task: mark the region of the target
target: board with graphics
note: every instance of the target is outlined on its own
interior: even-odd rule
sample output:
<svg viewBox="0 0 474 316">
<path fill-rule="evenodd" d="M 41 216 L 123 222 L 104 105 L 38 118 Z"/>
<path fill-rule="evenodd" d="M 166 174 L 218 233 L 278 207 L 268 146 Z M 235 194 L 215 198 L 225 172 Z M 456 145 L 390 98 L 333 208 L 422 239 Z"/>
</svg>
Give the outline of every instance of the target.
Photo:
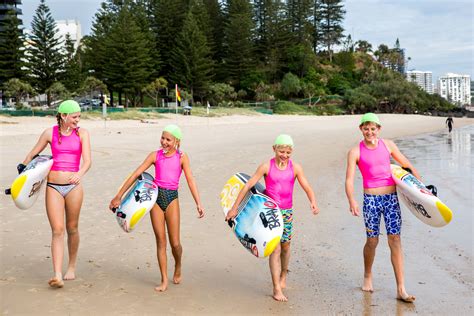
<svg viewBox="0 0 474 316">
<path fill-rule="evenodd" d="M 441 227 L 446 225 L 452 220 L 452 211 L 421 182 L 413 175 L 399 166 L 391 164 L 392 176 L 397 186 L 397 191 L 405 205 L 413 214 L 425 224 L 435 227 Z"/>
<path fill-rule="evenodd" d="M 257 257 L 266 257 L 270 255 L 279 243 L 283 232 L 283 220 L 280 209 L 274 201 L 263 193 L 265 188 L 260 184 L 256 184 L 246 195 L 238 207 L 238 215 L 229 223 L 235 235 L 242 245 L 250 252 Z M 233 205 L 238 195 L 247 182 L 250 177 L 243 173 L 237 173 L 230 178 L 226 183 L 220 195 L 222 208 L 226 216 Z"/>
<path fill-rule="evenodd" d="M 126 194 L 119 207 L 113 210 L 117 221 L 120 227 L 126 232 L 131 232 L 152 208 L 157 200 L 158 192 L 158 187 L 154 182 L 154 177 L 147 173 L 145 171 L 135 182 Z"/>
<path fill-rule="evenodd" d="M 17 207 L 24 210 L 30 208 L 36 201 L 39 195 L 44 182 L 53 164 L 53 160 L 51 156 L 47 155 L 40 155 L 35 157 L 15 179 L 10 188 L 5 191 L 6 194 L 10 194 L 14 202 Z"/>
</svg>

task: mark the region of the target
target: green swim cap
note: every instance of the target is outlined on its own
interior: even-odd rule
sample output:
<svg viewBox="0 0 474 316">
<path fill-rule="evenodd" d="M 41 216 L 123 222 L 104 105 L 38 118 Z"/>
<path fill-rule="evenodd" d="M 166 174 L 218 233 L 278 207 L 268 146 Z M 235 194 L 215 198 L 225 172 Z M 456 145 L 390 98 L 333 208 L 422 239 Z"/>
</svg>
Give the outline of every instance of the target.
<svg viewBox="0 0 474 316">
<path fill-rule="evenodd" d="M 275 140 L 274 145 L 278 146 L 279 145 L 284 145 L 292 147 L 294 146 L 293 140 L 292 140 L 291 136 L 290 136 L 286 134 L 280 134 Z"/>
<path fill-rule="evenodd" d="M 371 122 L 375 123 L 379 125 L 381 125 L 380 121 L 376 114 L 372 113 L 367 113 L 363 115 L 361 119 L 360 124 L 361 125 L 367 122 Z"/>
<path fill-rule="evenodd" d="M 74 113 L 81 112 L 81 109 L 79 105 L 76 101 L 72 100 L 67 100 L 62 102 L 61 102 L 58 109 L 58 113 L 69 114 Z"/>
<path fill-rule="evenodd" d="M 165 132 L 167 132 L 173 135 L 176 139 L 181 140 L 182 138 L 182 134 L 181 130 L 177 125 L 171 124 L 169 125 L 168 125 L 162 130 Z"/>
</svg>

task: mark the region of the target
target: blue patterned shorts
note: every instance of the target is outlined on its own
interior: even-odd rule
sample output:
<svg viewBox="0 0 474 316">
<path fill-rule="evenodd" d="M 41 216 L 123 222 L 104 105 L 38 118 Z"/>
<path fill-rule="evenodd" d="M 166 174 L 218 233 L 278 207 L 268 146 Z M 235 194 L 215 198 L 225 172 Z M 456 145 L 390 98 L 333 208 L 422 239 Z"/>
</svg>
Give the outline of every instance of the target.
<svg viewBox="0 0 474 316">
<path fill-rule="evenodd" d="M 283 219 L 283 228 L 284 226 L 282 237 L 280 241 L 281 243 L 290 242 L 292 238 L 293 232 L 293 210 L 291 209 L 282 209 L 281 211 Z"/>
<path fill-rule="evenodd" d="M 400 206 L 396 192 L 383 195 L 376 195 L 364 194 L 363 211 L 367 237 L 377 237 L 380 233 L 380 227 L 381 215 L 383 214 L 384 219 L 387 232 L 387 235 L 399 235 L 401 232 L 401 223 L 402 225 Z"/>
</svg>

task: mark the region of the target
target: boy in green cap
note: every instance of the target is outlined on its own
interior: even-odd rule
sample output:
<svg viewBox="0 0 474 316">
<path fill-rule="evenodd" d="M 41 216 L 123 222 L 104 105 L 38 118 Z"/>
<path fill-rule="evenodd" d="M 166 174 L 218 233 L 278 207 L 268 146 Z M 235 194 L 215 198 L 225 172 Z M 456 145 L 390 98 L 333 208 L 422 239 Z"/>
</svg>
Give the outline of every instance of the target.
<svg viewBox="0 0 474 316">
<path fill-rule="evenodd" d="M 364 260 L 364 279 L 362 287 L 362 291 L 373 292 L 372 267 L 379 238 L 379 228 L 382 214 L 384 218 L 397 286 L 397 299 L 410 303 L 414 301 L 415 297 L 408 294 L 405 288 L 404 277 L 403 257 L 400 234 L 402 221 L 399 202 L 396 191 L 395 183 L 392 178 L 390 160 L 391 156 L 403 167 L 411 169 L 415 177 L 420 179 L 420 175 L 410 162 L 399 150 L 392 140 L 378 138 L 381 127 L 380 119 L 373 113 L 367 113 L 362 116 L 359 127 L 364 139 L 356 146 L 351 149 L 348 154 L 345 187 L 350 209 L 353 216 L 359 216 L 360 212 L 358 204 L 354 196 L 354 179 L 356 166 L 358 166 L 362 175 L 364 191 L 363 213 L 367 237 L 363 252 Z"/>
<path fill-rule="evenodd" d="M 292 214 L 293 216 L 293 191 L 295 179 L 297 179 L 309 199 L 311 211 L 315 215 L 319 214 L 319 210 L 314 193 L 304 174 L 303 169 L 299 164 L 293 162 L 290 158 L 292 154 L 294 145 L 291 136 L 284 134 L 277 137 L 272 148 L 275 155 L 269 162 L 262 163 L 240 192 L 234 204 L 226 217 L 226 221 L 233 219 L 237 214 L 238 207 L 248 191 L 264 176 L 265 182 L 265 194 L 272 198 L 277 204 L 281 210 L 284 224 L 283 234 L 279 244 L 270 256 L 270 268 L 273 286 L 273 298 L 278 301 L 286 301 L 289 299 L 284 295 L 283 290 L 286 286 L 290 255 L 290 248 L 293 231 Z"/>
</svg>

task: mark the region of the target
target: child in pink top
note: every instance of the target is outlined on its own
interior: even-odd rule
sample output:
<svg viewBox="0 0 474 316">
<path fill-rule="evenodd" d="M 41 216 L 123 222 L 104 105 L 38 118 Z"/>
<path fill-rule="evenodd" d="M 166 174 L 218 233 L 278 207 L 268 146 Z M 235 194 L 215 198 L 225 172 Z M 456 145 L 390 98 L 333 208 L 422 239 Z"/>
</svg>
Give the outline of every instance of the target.
<svg viewBox="0 0 474 316">
<path fill-rule="evenodd" d="M 390 158 L 393 157 L 403 167 L 410 168 L 416 178 L 420 178 L 419 174 L 409 161 L 399 150 L 393 141 L 378 138 L 381 127 L 378 117 L 372 113 L 367 113 L 362 117 L 359 127 L 364 139 L 356 146 L 351 149 L 348 154 L 345 186 L 351 214 L 358 217 L 360 213 L 358 204 L 354 196 L 354 178 L 356 167 L 358 165 L 363 178 L 364 196 L 363 213 L 366 229 L 367 238 L 363 253 L 364 257 L 364 278 L 362 291 L 373 292 L 372 275 L 372 267 L 379 238 L 381 217 L 384 217 L 388 240 L 397 286 L 397 299 L 410 303 L 414 301 L 415 297 L 407 293 L 404 285 L 403 258 L 400 235 L 402 222 L 400 208 L 395 185 L 392 176 L 390 165 Z"/>
<path fill-rule="evenodd" d="M 64 284 L 63 280 L 74 280 L 75 276 L 77 256 L 80 241 L 78 228 L 79 216 L 83 199 L 83 190 L 81 179 L 89 169 L 91 165 L 91 157 L 90 140 L 88 131 L 78 126 L 80 120 L 81 112 L 79 104 L 73 100 L 66 100 L 60 104 L 56 115 L 57 125 L 46 129 L 42 134 L 34 147 L 18 167 L 20 173 L 34 156 L 40 154 L 49 143 L 54 161 L 47 178 L 46 199 L 46 209 L 52 232 L 51 250 L 53 263 L 54 275 L 47 284 L 54 288 L 62 288 Z M 67 241 L 69 260 L 67 270 L 63 278 L 62 270 L 64 251 L 64 236 L 67 232 L 68 243 Z M 79 164 L 82 157 L 82 165 Z"/>
<path fill-rule="evenodd" d="M 277 137 L 273 146 L 275 157 L 268 162 L 262 163 L 240 192 L 234 204 L 226 217 L 226 221 L 234 218 L 237 214 L 238 206 L 248 191 L 263 177 L 265 178 L 266 194 L 277 202 L 282 212 L 284 224 L 284 229 L 280 244 L 270 256 L 270 268 L 273 286 L 273 298 L 278 301 L 288 301 L 287 297 L 284 295 L 283 290 L 286 286 L 290 254 L 290 243 L 292 236 L 292 223 L 293 203 L 292 198 L 295 179 L 297 179 L 303 189 L 306 193 L 309 200 L 311 209 L 314 215 L 318 214 L 319 210 L 314 193 L 306 178 L 300 165 L 293 162 L 290 158 L 293 151 L 293 139 L 288 135 L 281 134 Z"/>
<path fill-rule="evenodd" d="M 191 170 L 188 156 L 180 150 L 180 144 L 182 137 L 181 129 L 177 126 L 172 124 L 164 128 L 160 141 L 161 145 L 161 149 L 151 152 L 144 161 L 133 173 L 126 181 L 120 190 L 110 203 L 109 208 L 111 209 L 116 208 L 120 205 L 122 197 L 140 175 L 148 169 L 151 165 L 155 165 L 155 182 L 159 188 L 158 198 L 155 205 L 150 212 L 151 216 L 151 220 L 157 244 L 157 253 L 161 276 L 161 284 L 154 289 L 159 292 L 166 291 L 168 284 L 166 244 L 167 243 L 165 225 L 166 223 L 172 253 L 175 260 L 175 269 L 173 278 L 173 282 L 178 285 L 181 281 L 181 269 L 182 247 L 180 241 L 180 212 L 178 196 L 179 179 L 183 171 L 192 195 L 195 201 L 199 219 L 204 216 L 204 210 L 201 204 L 199 193 L 193 176 Z"/>
</svg>

